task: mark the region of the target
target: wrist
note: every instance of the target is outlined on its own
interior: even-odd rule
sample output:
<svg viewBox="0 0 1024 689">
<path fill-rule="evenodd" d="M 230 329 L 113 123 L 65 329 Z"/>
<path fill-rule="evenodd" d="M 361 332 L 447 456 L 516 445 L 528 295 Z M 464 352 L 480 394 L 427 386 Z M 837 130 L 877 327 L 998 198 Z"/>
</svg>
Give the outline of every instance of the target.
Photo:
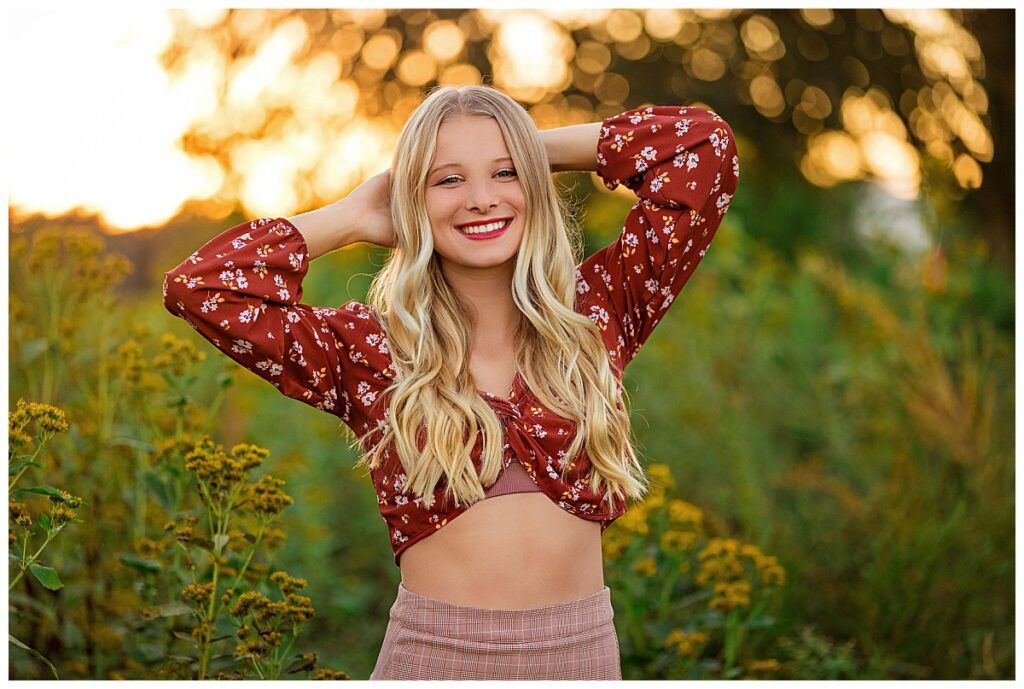
<svg viewBox="0 0 1024 689">
<path fill-rule="evenodd" d="M 598 140 L 602 122 L 571 125 L 540 131 L 541 139 L 546 147 L 552 172 L 573 171 L 596 171 L 597 167 L 596 157 Z"/>
<path fill-rule="evenodd" d="M 350 214 L 344 206 L 335 202 L 326 206 L 294 216 L 287 219 L 299 230 L 306 243 L 310 261 L 356 241 L 353 229 L 349 223 Z"/>
<path fill-rule="evenodd" d="M 360 216 L 351 209 L 352 201 L 347 197 L 343 197 L 327 206 L 323 209 L 330 219 L 330 224 L 336 228 L 336 242 L 338 249 L 364 240 L 359 235 L 360 225 L 351 221 Z"/>
</svg>

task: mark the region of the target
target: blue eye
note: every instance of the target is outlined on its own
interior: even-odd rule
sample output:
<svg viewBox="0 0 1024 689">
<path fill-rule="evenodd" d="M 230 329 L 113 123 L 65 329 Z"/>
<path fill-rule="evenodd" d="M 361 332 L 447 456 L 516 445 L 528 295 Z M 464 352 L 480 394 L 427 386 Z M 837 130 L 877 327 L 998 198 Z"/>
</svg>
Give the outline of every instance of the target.
<svg viewBox="0 0 1024 689">
<path fill-rule="evenodd" d="M 504 168 L 495 173 L 500 175 L 502 172 L 507 172 L 512 174 L 509 176 L 505 176 L 506 179 L 517 176 L 517 172 L 511 168 Z M 458 180 L 458 176 L 453 175 L 444 178 L 438 181 L 436 185 L 445 185 L 447 181 L 452 180 Z"/>
</svg>

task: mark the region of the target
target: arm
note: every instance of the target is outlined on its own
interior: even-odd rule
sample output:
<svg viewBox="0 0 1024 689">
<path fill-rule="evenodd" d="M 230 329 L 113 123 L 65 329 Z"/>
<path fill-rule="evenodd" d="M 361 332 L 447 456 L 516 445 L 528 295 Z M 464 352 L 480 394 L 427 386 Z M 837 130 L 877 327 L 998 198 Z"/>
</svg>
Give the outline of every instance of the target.
<svg viewBox="0 0 1024 689">
<path fill-rule="evenodd" d="M 547 150 L 552 172 L 571 171 L 597 171 L 597 166 L 594 154 L 602 124 L 601 122 L 573 125 L 540 131 L 541 138 Z"/>
<path fill-rule="evenodd" d="M 287 219 L 302 235 L 308 248 L 308 259 L 311 261 L 336 249 L 361 241 L 356 234 L 357 228 L 349 225 L 348 220 L 353 215 L 345 212 L 345 198 L 328 205 Z"/>
<path fill-rule="evenodd" d="M 300 303 L 303 280 L 308 270 L 310 250 L 302 233 L 286 218 L 267 218 L 244 222 L 216 236 L 163 276 L 164 308 L 187 322 L 227 356 L 278 388 L 281 393 L 339 417 L 355 430 L 366 422 L 364 411 L 372 400 L 371 390 L 377 389 L 389 362 L 386 345 L 368 336 L 368 307 L 352 300 L 338 308 L 321 308 Z M 345 235 L 332 232 L 327 224 L 318 224 L 327 213 L 301 224 L 324 251 L 333 250 Z"/>
<path fill-rule="evenodd" d="M 629 212 L 618 239 L 585 259 L 577 269 L 578 310 L 592 319 L 600 328 L 610 356 L 620 371 L 634 358 L 705 255 L 737 188 L 739 164 L 732 129 L 719 115 L 700 107 L 653 106 L 626 112 L 603 120 L 596 145 L 596 171 L 610 190 L 621 183 L 634 191 L 639 199 Z"/>
<path fill-rule="evenodd" d="M 310 261 L 341 247 L 360 242 L 367 242 L 385 247 L 395 247 L 396 239 L 391 220 L 390 201 L 391 174 L 390 168 L 369 178 L 343 198 L 324 207 L 294 216 L 287 219 L 302 235 L 308 248 L 308 257 Z"/>
</svg>

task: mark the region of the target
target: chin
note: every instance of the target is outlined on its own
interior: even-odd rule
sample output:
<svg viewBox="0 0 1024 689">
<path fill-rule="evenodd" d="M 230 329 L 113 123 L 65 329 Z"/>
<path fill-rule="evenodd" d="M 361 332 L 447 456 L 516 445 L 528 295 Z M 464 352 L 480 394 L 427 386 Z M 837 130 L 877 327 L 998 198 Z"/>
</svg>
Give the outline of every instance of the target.
<svg viewBox="0 0 1024 689">
<path fill-rule="evenodd" d="M 468 247 L 460 246 L 450 247 L 443 253 L 435 247 L 435 252 L 439 258 L 447 262 L 471 268 L 490 268 L 500 266 L 510 262 L 516 262 L 522 238 L 521 237 L 511 238 L 502 237 L 493 243 L 488 241 L 480 242 L 481 246 L 479 250 L 474 251 L 472 246 Z"/>
<path fill-rule="evenodd" d="M 471 257 L 466 257 L 458 262 L 464 266 L 481 269 L 486 268 L 494 268 L 515 262 L 516 258 L 516 253 L 509 256 L 490 259 L 486 257 L 475 256 Z"/>
</svg>

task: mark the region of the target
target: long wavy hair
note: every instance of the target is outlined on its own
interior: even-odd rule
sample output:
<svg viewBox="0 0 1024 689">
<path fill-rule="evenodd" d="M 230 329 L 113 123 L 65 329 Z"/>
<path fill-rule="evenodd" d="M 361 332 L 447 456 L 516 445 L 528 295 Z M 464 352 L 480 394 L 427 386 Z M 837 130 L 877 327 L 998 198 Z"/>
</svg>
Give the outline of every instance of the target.
<svg viewBox="0 0 1024 689">
<path fill-rule="evenodd" d="M 364 448 L 376 432 L 381 436 L 359 461 L 375 469 L 384 454 L 396 449 L 407 478 L 405 488 L 431 506 L 438 481 L 447 478 L 444 498 L 459 506 L 485 498 L 484 487 L 496 481 L 502 465 L 502 427 L 498 416 L 476 390 L 469 368 L 474 317 L 447 282 L 435 251 L 425 201 L 426 176 L 434 156 L 438 129 L 443 120 L 459 115 L 492 117 L 498 124 L 522 186 L 525 203 L 525 227 L 514 270 L 511 293 L 521 315 L 516 336 L 516 367 L 531 392 L 544 406 L 575 424 L 576 433 L 565 457 L 572 460 L 582 448 L 592 464 L 588 487 L 607 498 L 641 498 L 649 485 L 632 445 L 630 416 L 625 406 L 625 391 L 610 364 L 598 327 L 587 317 L 574 311 L 575 271 L 583 250 L 581 231 L 553 183 L 547 151 L 529 114 L 505 93 L 485 85 L 435 89 L 410 116 L 399 137 L 391 169 L 391 209 L 397 244 L 369 287 L 368 300 L 385 333 L 396 376 L 377 402 L 388 401 L 384 421 L 357 439 Z M 483 429 L 482 465 L 478 477 L 470 454 Z"/>
</svg>

